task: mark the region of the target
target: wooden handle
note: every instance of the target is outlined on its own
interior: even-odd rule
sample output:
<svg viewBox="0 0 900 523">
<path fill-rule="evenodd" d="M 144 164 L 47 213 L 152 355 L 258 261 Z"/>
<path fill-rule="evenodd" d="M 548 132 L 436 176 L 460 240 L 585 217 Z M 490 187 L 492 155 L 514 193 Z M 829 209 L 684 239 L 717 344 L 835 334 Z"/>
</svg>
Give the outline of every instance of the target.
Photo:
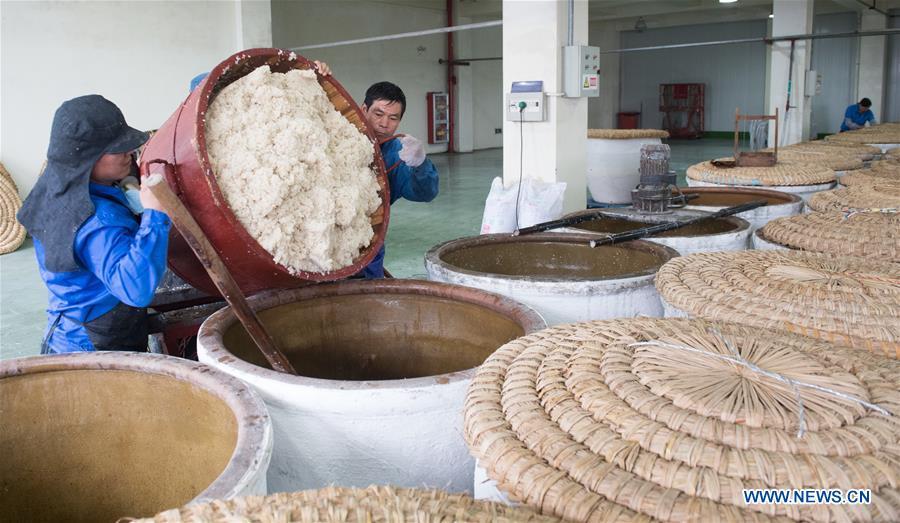
<svg viewBox="0 0 900 523">
<path fill-rule="evenodd" d="M 183 204 L 170 188 L 161 174 L 151 174 L 143 182 L 158 200 L 179 232 L 186 241 L 208 273 L 214 283 L 273 369 L 282 372 L 297 375 L 296 371 L 288 360 L 278 348 L 248 303 L 222 260 L 198 224 Z"/>
</svg>

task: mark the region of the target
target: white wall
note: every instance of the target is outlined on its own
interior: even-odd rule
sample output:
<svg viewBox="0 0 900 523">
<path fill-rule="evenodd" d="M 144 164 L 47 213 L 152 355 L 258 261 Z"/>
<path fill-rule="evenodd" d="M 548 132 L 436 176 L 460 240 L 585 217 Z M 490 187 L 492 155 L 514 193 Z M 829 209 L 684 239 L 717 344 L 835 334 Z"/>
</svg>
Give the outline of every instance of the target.
<svg viewBox="0 0 900 523">
<path fill-rule="evenodd" d="M 643 102 L 642 127 L 659 128 L 663 117 L 658 108 L 659 83 L 705 83 L 705 130 L 710 131 L 734 131 L 734 110 L 738 106 L 743 114 L 762 114 L 764 109 L 765 70 L 767 47 L 763 42 L 709 47 L 701 47 L 624 53 L 621 58 L 622 62 L 620 111 L 638 111 Z M 766 36 L 766 22 L 762 20 L 675 27 L 622 32 L 622 45 L 625 48 L 680 43 L 758 37 Z"/>
<path fill-rule="evenodd" d="M 377 81 L 389 81 L 396 84 L 403 90 L 407 100 L 407 109 L 398 131 L 415 136 L 426 143 L 427 137 L 426 93 L 432 91 L 447 91 L 446 66 L 437 62 L 446 55 L 446 35 L 432 35 L 387 41 L 302 51 L 298 53 L 308 58 L 327 62 L 332 69 L 335 77 L 347 90 L 358 104 L 363 104 L 366 89 Z M 436 28 L 446 25 L 446 12 L 440 9 L 350 0 L 335 1 L 325 0 L 305 0 L 301 2 L 272 0 L 272 33 L 274 47 L 287 48 L 381 35 Z M 446 145 L 428 146 L 428 152 L 446 151 Z"/>
<path fill-rule="evenodd" d="M 812 68 L 823 75 L 822 93 L 812 98 L 811 128 L 811 137 L 815 137 L 820 133 L 835 133 L 839 131 L 844 109 L 855 101 L 856 70 L 858 38 L 812 40 Z M 849 12 L 814 16 L 814 33 L 826 33 L 849 32 L 856 30 L 858 21 L 856 13 Z"/>
<path fill-rule="evenodd" d="M 169 117 L 186 95 L 190 79 L 198 73 L 207 70 L 244 46 L 269 45 L 268 2 L 170 1 L 108 1 L 72 2 L 40 1 L 36 2 L 3 2 L 0 25 L 2 112 L 2 161 L 12 174 L 24 198 L 34 184 L 45 155 L 53 113 L 62 102 L 77 96 L 94 93 L 103 95 L 120 106 L 130 125 L 142 129 L 156 128 Z"/>
<path fill-rule="evenodd" d="M 504 101 L 504 90 L 502 84 L 502 60 L 491 61 L 471 62 L 470 66 L 472 78 L 473 119 L 474 149 L 480 149 L 502 147 L 503 143 L 502 134 L 495 133 L 495 129 L 503 129 Z M 471 56 L 460 56 L 460 58 L 479 57 L 498 57 L 502 55 L 502 28 L 496 27 L 467 31 L 471 36 Z"/>
<path fill-rule="evenodd" d="M 588 99 L 588 128 L 616 128 L 616 114 L 619 110 L 620 84 L 620 53 L 600 54 L 600 96 Z M 614 23 L 605 23 L 595 22 L 589 24 L 589 45 L 599 47 L 601 51 L 619 49 L 621 41 L 620 32 Z"/>
</svg>

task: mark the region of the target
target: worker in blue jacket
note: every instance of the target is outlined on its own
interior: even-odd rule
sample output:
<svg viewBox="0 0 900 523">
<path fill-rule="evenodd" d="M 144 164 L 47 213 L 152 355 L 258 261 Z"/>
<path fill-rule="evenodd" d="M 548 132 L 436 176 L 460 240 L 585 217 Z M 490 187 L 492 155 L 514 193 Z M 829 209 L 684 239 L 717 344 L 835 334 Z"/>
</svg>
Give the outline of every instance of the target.
<svg viewBox="0 0 900 523">
<path fill-rule="evenodd" d="M 862 98 L 859 103 L 848 106 L 844 114 L 844 119 L 840 127 L 841 132 L 863 128 L 867 122 L 874 126 L 876 123 L 875 117 L 870 108 L 872 104 L 869 98 Z"/>
<path fill-rule="evenodd" d="M 56 111 L 51 129 L 46 168 L 20 210 L 17 217 L 33 237 L 40 273 L 49 291 L 48 323 L 41 348 L 43 354 L 101 350 L 146 351 L 148 328 L 146 310 L 165 271 L 170 220 L 148 188 L 141 188 L 137 198 L 131 198 L 116 184 L 135 172 L 134 151 L 147 141 L 149 135 L 128 126 L 118 106 L 98 95 L 87 95 L 67 101 Z"/>
<path fill-rule="evenodd" d="M 395 135 L 406 108 L 405 95 L 399 87 L 389 82 L 380 82 L 370 86 L 366 92 L 362 109 L 369 125 L 379 142 L 385 166 L 389 170 L 388 175 L 391 205 L 400 198 L 418 202 L 429 202 L 437 196 L 439 187 L 439 177 L 436 168 L 426 156 L 424 146 L 420 140 L 408 135 Z M 383 244 L 376 256 L 364 270 L 363 275 L 368 279 L 384 277 L 383 263 L 385 251 Z"/>
</svg>

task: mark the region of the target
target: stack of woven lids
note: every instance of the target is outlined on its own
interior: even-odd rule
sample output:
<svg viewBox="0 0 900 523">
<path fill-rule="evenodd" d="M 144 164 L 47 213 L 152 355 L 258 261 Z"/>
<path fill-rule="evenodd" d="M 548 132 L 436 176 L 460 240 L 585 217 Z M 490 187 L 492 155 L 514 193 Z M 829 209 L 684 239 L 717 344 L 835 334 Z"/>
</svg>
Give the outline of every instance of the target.
<svg viewBox="0 0 900 523">
<path fill-rule="evenodd" d="M 0 254 L 5 254 L 17 250 L 25 240 L 26 232 L 24 228 L 16 219 L 16 214 L 21 207 L 22 203 L 17 187 L 11 175 L 0 162 Z"/>
<path fill-rule="evenodd" d="M 542 516 L 527 508 L 516 508 L 488 502 L 476 501 L 464 495 L 454 495 L 435 490 L 423 490 L 374 486 L 364 489 L 330 487 L 323 489 L 216 501 L 196 504 L 163 512 L 152 518 L 136 521 L 147 523 L 170 523 L 193 522 L 197 523 L 240 522 L 254 523 L 375 522 L 413 523 L 426 522 L 454 522 L 459 521 L 491 523 L 546 522 L 560 521 L 555 517 Z"/>
<path fill-rule="evenodd" d="M 893 358 L 900 358 L 900 264 L 877 259 L 795 251 L 753 251 L 702 253 L 673 259 L 662 267 L 656 276 L 656 284 L 668 316 L 687 315 L 715 320 L 732 321 L 755 327 L 786 330 L 850 347 L 864 349 Z"/>
<path fill-rule="evenodd" d="M 465 436 L 473 454 L 502 491 L 521 502 L 572 521 L 899 521 L 900 513 L 900 362 L 788 333 L 694 319 L 645 319 L 610 320 L 557 326 L 515 340 L 498 349 L 478 370 L 468 392 L 465 408 Z M 743 489 L 807 489 L 871 489 L 871 504 L 745 504 Z"/>
</svg>

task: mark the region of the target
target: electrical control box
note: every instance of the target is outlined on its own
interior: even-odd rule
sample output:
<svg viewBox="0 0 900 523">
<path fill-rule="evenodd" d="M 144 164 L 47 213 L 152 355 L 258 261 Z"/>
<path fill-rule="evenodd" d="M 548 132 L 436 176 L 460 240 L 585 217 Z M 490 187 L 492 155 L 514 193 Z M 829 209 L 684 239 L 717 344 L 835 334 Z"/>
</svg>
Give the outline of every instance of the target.
<svg viewBox="0 0 900 523">
<path fill-rule="evenodd" d="M 546 121 L 546 95 L 543 91 L 543 81 L 522 81 L 520 82 L 513 82 L 511 90 L 506 96 L 506 119 L 510 121 L 533 122 Z"/>
<path fill-rule="evenodd" d="M 821 94 L 822 90 L 823 75 L 815 70 L 806 71 L 805 86 L 805 96 L 813 96 Z"/>
<path fill-rule="evenodd" d="M 600 59 L 599 46 L 563 46 L 563 88 L 566 97 L 599 97 L 599 79 Z"/>
</svg>

